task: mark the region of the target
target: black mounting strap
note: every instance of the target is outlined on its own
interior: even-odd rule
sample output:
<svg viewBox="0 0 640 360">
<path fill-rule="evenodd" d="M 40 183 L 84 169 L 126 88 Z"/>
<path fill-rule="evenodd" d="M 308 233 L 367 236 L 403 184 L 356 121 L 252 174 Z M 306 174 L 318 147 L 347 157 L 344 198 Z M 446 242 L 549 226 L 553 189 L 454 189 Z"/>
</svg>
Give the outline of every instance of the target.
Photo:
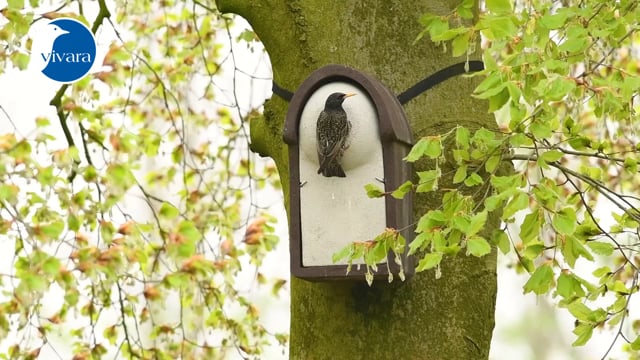
<svg viewBox="0 0 640 360">
<path fill-rule="evenodd" d="M 404 105 L 422 93 L 439 84 L 453 77 L 469 72 L 476 72 L 484 69 L 484 65 L 482 61 L 468 61 L 468 72 L 465 68 L 467 63 L 465 62 L 455 64 L 441 70 L 427 77 L 397 96 L 400 103 Z"/>
<path fill-rule="evenodd" d="M 290 91 L 281 87 L 274 81 L 272 83 L 272 92 L 276 95 L 289 102 L 290 102 L 294 94 Z"/>
<path fill-rule="evenodd" d="M 405 104 L 427 90 L 453 77 L 467 73 L 480 71 L 484 69 L 484 65 L 482 61 L 469 61 L 455 64 L 441 70 L 427 77 L 397 96 L 400 103 L 404 105 Z M 291 101 L 294 94 L 290 91 L 281 87 L 273 80 L 272 87 L 273 93 L 278 96 L 287 101 Z M 468 69 L 464 68 L 468 65 Z"/>
</svg>

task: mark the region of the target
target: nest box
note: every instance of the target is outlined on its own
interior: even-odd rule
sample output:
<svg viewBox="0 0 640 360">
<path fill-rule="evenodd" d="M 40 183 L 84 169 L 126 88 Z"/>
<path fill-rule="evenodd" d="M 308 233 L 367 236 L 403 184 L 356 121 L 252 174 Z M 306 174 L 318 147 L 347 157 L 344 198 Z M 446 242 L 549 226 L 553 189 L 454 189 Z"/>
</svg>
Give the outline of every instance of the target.
<svg viewBox="0 0 640 360">
<path fill-rule="evenodd" d="M 291 272 L 294 276 L 310 280 L 364 279 L 366 267 L 354 262 L 348 276 L 346 262 L 333 264 L 332 255 L 354 241 L 370 240 L 388 228 L 400 229 L 408 244 L 414 235 L 410 225 L 413 221 L 411 192 L 402 201 L 389 196 L 372 199 L 368 197 L 364 188 L 369 183 L 377 184 L 386 191 L 392 191 L 411 178 L 411 165 L 402 160 L 409 152 L 413 143 L 412 134 L 402 106 L 394 94 L 374 77 L 350 68 L 338 65 L 329 65 L 314 72 L 303 82 L 292 97 L 285 122 L 284 141 L 288 144 L 290 171 L 290 220 L 289 224 L 290 238 Z M 336 92 L 356 94 L 344 100 L 342 106 L 351 125 L 341 162 L 346 177 L 327 177 L 318 173 L 319 161 L 317 146 L 316 127 L 319 116 L 329 95 Z M 391 254 L 387 254 L 387 264 L 381 263 L 373 278 L 388 278 L 388 266 L 394 274 L 399 270 Z M 413 263 L 404 250 L 403 259 L 404 272 L 407 277 L 413 273 Z"/>
</svg>

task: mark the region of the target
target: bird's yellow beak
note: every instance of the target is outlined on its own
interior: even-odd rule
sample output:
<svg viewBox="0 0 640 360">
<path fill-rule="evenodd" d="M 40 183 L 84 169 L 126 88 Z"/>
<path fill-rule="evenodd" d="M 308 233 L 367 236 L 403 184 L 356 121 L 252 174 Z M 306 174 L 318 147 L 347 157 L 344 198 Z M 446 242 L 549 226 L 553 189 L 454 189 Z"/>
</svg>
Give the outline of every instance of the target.
<svg viewBox="0 0 640 360">
<path fill-rule="evenodd" d="M 357 95 L 356 93 L 348 93 L 344 95 L 344 99 L 345 98 Z"/>
</svg>

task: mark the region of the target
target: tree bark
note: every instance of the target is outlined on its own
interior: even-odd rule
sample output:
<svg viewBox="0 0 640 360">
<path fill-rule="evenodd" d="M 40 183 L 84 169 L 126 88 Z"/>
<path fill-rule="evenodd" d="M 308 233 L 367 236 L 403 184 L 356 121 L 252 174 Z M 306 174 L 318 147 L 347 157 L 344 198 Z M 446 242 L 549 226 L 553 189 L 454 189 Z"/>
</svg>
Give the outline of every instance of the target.
<svg viewBox="0 0 640 360">
<path fill-rule="evenodd" d="M 443 261 L 441 279 L 436 279 L 433 270 L 419 273 L 405 283 L 377 284 L 369 288 L 364 281 L 357 283 L 314 283 L 291 278 L 291 326 L 290 357 L 294 359 L 481 359 L 488 357 L 493 328 L 496 291 L 496 257 L 494 253 L 479 259 L 461 254 L 454 258 L 447 257 Z M 235 13 L 247 19 L 265 46 L 272 63 L 275 82 L 293 92 L 311 72 L 327 64 L 342 64 L 376 76 L 395 93 L 399 94 L 430 74 L 467 58 L 454 58 L 426 38 L 413 44 L 422 28 L 417 19 L 424 13 L 449 14 L 461 0 L 403 1 L 398 0 L 356 1 L 299 0 L 217 0 L 220 11 Z M 439 85 L 406 104 L 405 108 L 416 139 L 428 135 L 441 134 L 458 125 L 474 128 L 495 126 L 495 120 L 487 113 L 487 104 L 469 96 L 480 79 L 458 76 Z M 288 208 L 288 162 L 287 149 L 282 139 L 282 129 L 288 103 L 276 95 L 265 104 L 265 119 L 251 123 L 252 149 L 273 158 L 278 166 Z M 416 220 L 429 209 L 439 207 L 442 193 L 428 196 L 419 196 L 413 201 Z M 499 224 L 494 217 L 487 223 L 487 234 Z M 441 181 L 441 187 L 454 187 L 449 176 Z"/>
</svg>

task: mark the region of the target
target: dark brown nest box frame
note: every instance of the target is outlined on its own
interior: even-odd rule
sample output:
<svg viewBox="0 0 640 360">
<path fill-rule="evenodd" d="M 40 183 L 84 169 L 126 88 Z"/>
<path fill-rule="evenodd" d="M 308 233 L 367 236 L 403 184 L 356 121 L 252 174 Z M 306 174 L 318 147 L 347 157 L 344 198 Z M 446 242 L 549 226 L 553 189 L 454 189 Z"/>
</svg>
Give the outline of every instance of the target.
<svg viewBox="0 0 640 360">
<path fill-rule="evenodd" d="M 410 164 L 402 160 L 409 152 L 413 144 L 413 139 L 409 124 L 401 104 L 393 93 L 376 78 L 348 67 L 340 65 L 328 65 L 313 72 L 301 85 L 292 97 L 286 117 L 284 131 L 284 140 L 289 146 L 290 180 L 290 223 L 289 221 L 291 271 L 293 276 L 313 281 L 336 280 L 364 280 L 366 266 L 354 264 L 347 276 L 347 265 L 303 266 L 301 222 L 300 169 L 299 126 L 302 113 L 307 102 L 314 92 L 324 85 L 335 82 L 344 82 L 354 85 L 368 95 L 374 105 L 377 115 L 379 134 L 382 146 L 385 191 L 393 191 L 400 185 L 411 178 L 412 169 Z M 386 226 L 380 225 L 380 233 L 386 228 L 400 229 L 407 242 L 407 247 L 402 257 L 405 276 L 408 278 L 414 274 L 413 258 L 406 255 L 408 246 L 413 237 L 412 195 L 410 191 L 401 201 L 390 196 L 385 196 Z M 374 273 L 374 279 L 388 279 L 387 264 L 378 264 L 378 271 Z M 398 274 L 399 266 L 395 263 L 393 253 L 386 255 L 389 268 L 393 274 Z"/>
</svg>

